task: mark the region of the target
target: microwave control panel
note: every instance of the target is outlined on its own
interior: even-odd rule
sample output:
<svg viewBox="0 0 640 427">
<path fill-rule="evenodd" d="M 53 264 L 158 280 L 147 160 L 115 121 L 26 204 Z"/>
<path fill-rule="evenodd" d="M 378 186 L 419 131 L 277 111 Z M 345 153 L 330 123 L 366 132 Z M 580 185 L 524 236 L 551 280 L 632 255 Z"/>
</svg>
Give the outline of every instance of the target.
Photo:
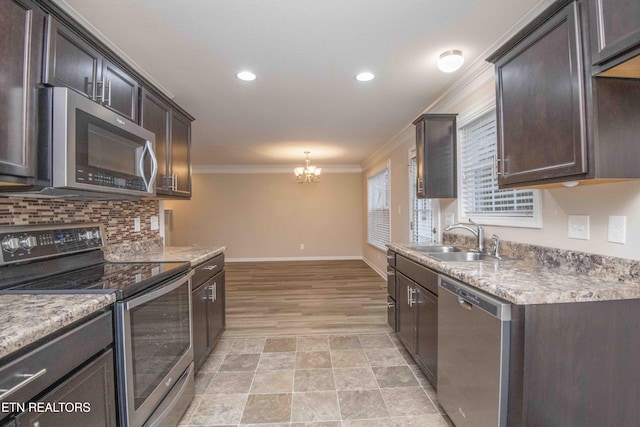
<svg viewBox="0 0 640 427">
<path fill-rule="evenodd" d="M 76 181 L 80 183 L 115 188 L 142 191 L 146 191 L 145 185 L 143 179 L 139 177 L 131 178 L 125 178 L 117 176 L 97 170 L 92 170 L 88 168 L 76 168 Z"/>
</svg>

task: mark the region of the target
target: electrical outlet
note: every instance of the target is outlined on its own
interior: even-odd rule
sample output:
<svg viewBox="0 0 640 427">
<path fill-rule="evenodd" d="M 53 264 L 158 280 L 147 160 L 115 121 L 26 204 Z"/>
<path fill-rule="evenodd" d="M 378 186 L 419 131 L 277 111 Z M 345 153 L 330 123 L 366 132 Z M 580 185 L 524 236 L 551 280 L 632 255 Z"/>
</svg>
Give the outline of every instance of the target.
<svg viewBox="0 0 640 427">
<path fill-rule="evenodd" d="M 141 218 L 138 217 L 134 218 L 134 232 L 139 232 L 141 229 L 141 224 L 140 219 Z"/>
<path fill-rule="evenodd" d="M 150 228 L 152 231 L 160 229 L 159 228 L 159 217 L 156 215 L 154 215 L 150 217 Z"/>
<path fill-rule="evenodd" d="M 304 243 L 301 243 L 300 246 L 300 250 L 304 250 Z"/>
<path fill-rule="evenodd" d="M 626 240 L 626 216 L 609 216 L 608 225 L 608 241 L 615 243 L 625 244 Z"/>
<path fill-rule="evenodd" d="M 589 240 L 590 237 L 589 232 L 589 215 L 568 215 L 568 237 L 575 239 Z"/>
</svg>

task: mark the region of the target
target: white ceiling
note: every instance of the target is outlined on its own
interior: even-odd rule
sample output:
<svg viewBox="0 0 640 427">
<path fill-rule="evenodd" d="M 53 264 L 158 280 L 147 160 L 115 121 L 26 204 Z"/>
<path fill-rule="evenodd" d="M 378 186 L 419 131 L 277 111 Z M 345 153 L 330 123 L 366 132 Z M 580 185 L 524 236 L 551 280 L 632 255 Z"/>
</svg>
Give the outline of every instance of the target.
<svg viewBox="0 0 640 427">
<path fill-rule="evenodd" d="M 321 166 L 360 164 L 402 130 L 466 70 L 482 61 L 492 46 L 533 8 L 545 0 L 163 0 L 67 0 L 60 5 L 82 20 L 86 20 L 109 42 L 113 44 L 144 73 L 175 97 L 175 101 L 196 118 L 192 132 L 194 165 L 277 165 L 302 163 L 305 149 L 311 151 L 312 163 Z M 450 49 L 461 49 L 466 57 L 465 67 L 455 73 L 445 74 L 436 69 L 436 61 L 440 53 Z M 250 69 L 259 76 L 252 82 L 239 81 L 234 75 L 242 69 Z M 376 74 L 375 80 L 363 84 L 353 77 L 364 69 Z"/>
</svg>

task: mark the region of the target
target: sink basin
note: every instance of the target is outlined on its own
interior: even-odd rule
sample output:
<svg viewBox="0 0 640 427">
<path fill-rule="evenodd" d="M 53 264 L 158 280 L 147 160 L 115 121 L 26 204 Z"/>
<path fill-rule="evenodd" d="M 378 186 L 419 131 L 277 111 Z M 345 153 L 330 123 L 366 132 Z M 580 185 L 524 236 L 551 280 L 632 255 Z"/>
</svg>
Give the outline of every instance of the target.
<svg viewBox="0 0 640 427">
<path fill-rule="evenodd" d="M 416 246 L 410 247 L 410 249 L 420 252 L 432 254 L 430 253 L 452 253 L 459 252 L 462 250 L 454 246 L 432 245 L 428 245 L 424 246 Z"/>
<path fill-rule="evenodd" d="M 484 260 L 493 261 L 497 261 L 516 260 L 516 258 L 505 257 L 497 258 L 491 255 L 475 252 L 460 252 L 438 253 L 431 253 L 427 256 L 437 259 L 441 261 L 450 262 L 459 262 L 480 261 Z"/>
</svg>

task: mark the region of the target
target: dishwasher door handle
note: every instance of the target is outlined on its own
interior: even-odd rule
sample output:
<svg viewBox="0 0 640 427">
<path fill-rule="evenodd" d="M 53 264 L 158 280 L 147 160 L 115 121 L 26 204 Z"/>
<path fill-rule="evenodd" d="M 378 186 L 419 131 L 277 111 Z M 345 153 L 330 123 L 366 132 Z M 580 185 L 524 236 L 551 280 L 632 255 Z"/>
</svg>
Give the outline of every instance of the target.
<svg viewBox="0 0 640 427">
<path fill-rule="evenodd" d="M 473 307 L 473 305 L 460 297 L 458 297 L 457 300 L 461 307 L 467 310 L 471 310 Z"/>
</svg>

